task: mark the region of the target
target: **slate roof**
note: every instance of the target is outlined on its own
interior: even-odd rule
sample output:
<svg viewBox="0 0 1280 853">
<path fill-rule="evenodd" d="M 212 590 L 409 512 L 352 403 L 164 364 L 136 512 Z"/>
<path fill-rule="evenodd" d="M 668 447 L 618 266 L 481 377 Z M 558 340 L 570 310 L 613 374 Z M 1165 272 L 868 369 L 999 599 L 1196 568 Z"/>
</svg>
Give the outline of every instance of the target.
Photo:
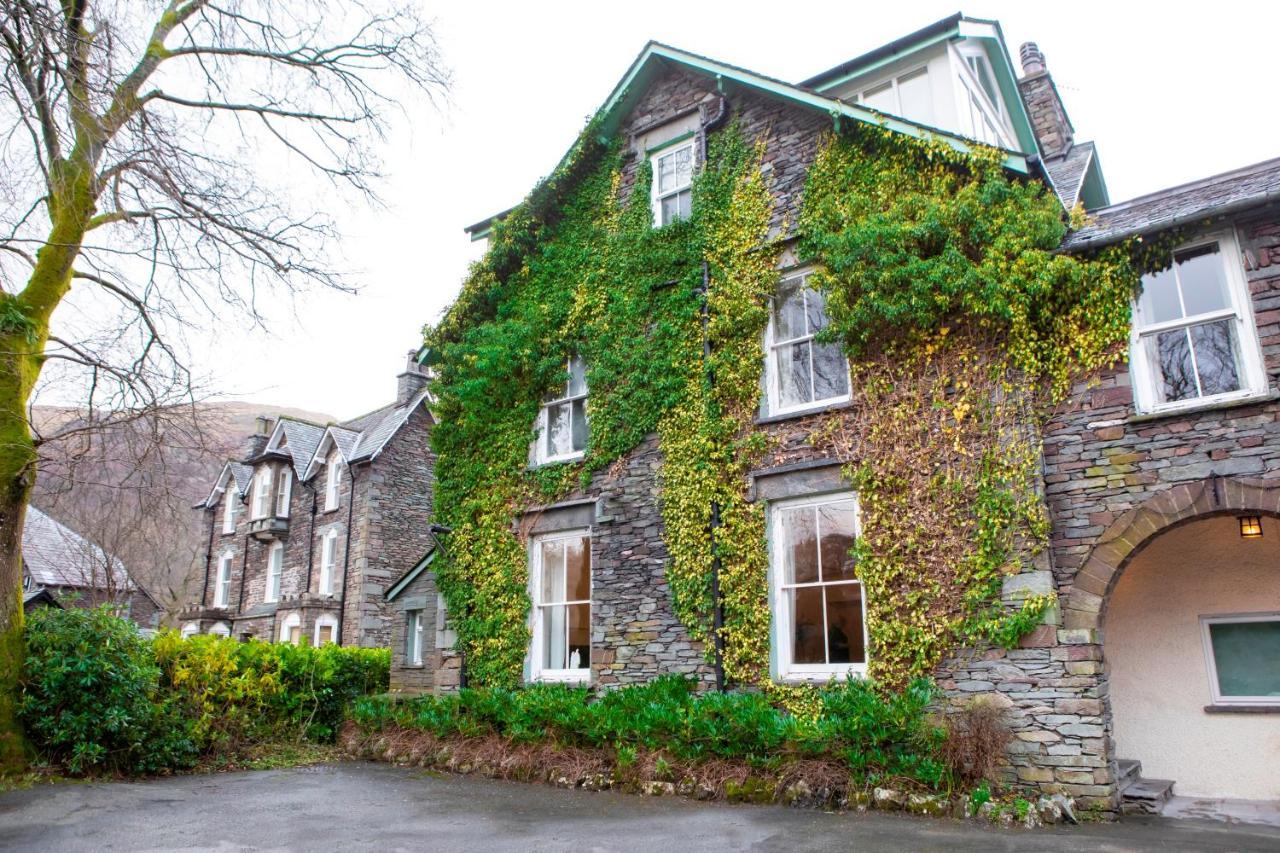
<svg viewBox="0 0 1280 853">
<path fill-rule="evenodd" d="M 1079 200 L 1089 165 L 1096 156 L 1095 145 L 1091 142 L 1073 144 L 1066 154 L 1058 157 L 1046 158 L 1042 161 L 1052 183 L 1065 209 L 1071 211 Z"/>
<path fill-rule="evenodd" d="M 1153 233 L 1200 220 L 1231 214 L 1280 200 L 1280 157 L 1091 211 L 1092 222 L 1069 235 L 1062 246 L 1066 251 L 1081 250 L 1114 243 L 1136 235 Z"/>
<path fill-rule="evenodd" d="M 196 509 L 215 506 L 219 493 L 228 477 L 234 478 L 237 490 L 241 496 L 247 495 L 252 484 L 253 470 L 251 466 L 235 460 L 227 460 L 223 469 L 206 499 L 194 505 Z"/>
<path fill-rule="evenodd" d="M 108 565 L 112 573 L 114 588 L 121 590 L 131 588 L 132 584 L 124 568 L 117 559 L 108 557 L 99 547 L 33 506 L 28 506 L 22 539 L 22 554 L 24 565 L 35 586 L 50 587 L 106 588 Z"/>
<path fill-rule="evenodd" d="M 414 410 L 426 401 L 429 393 L 425 388 L 418 391 L 404 406 L 392 405 L 359 419 L 360 436 L 348 458 L 348 462 L 372 458 L 382 451 L 387 443 L 407 420 Z"/>
<path fill-rule="evenodd" d="M 284 431 L 287 441 L 284 447 L 277 448 L 277 452 L 282 452 L 290 456 L 297 474 L 300 478 L 305 476 L 305 472 L 325 432 L 325 426 L 282 416 L 277 426 Z"/>
</svg>

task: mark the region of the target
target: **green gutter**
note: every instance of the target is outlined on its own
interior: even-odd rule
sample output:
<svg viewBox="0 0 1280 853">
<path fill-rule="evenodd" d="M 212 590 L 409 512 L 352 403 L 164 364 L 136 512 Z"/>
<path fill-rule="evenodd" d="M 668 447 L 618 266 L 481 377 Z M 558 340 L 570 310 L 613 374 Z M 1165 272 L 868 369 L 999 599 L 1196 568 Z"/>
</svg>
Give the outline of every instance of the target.
<svg viewBox="0 0 1280 853">
<path fill-rule="evenodd" d="M 825 82 L 815 90 L 821 93 L 837 87 L 851 80 L 865 75 L 925 49 L 950 40 L 958 36 L 958 24 L 949 30 L 900 50 L 859 68 L 830 82 Z"/>
</svg>

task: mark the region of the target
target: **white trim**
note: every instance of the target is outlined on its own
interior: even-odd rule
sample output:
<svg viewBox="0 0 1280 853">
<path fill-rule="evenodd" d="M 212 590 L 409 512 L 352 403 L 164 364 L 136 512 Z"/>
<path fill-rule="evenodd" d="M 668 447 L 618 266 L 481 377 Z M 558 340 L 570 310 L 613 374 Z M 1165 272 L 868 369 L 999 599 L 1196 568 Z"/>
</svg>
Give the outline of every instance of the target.
<svg viewBox="0 0 1280 853">
<path fill-rule="evenodd" d="M 530 673 L 532 681 L 575 683 L 586 683 L 590 681 L 591 596 L 593 588 L 590 529 L 577 529 L 529 538 L 529 589 L 531 604 L 529 620 L 531 632 L 530 653 Z M 543 649 L 542 630 L 543 608 L 549 606 L 567 606 L 588 604 L 588 659 L 586 667 L 553 669 L 541 667 Z M 543 569 L 541 545 L 548 542 L 577 540 L 585 538 L 589 589 L 587 600 L 567 600 L 546 605 L 540 601 Z"/>
<path fill-rule="evenodd" d="M 587 379 L 587 367 L 584 359 L 576 355 L 566 359 L 566 372 L 569 377 L 563 384 L 563 395 L 546 401 L 542 404 L 535 426 L 536 433 L 531 453 L 531 462 L 534 466 L 579 460 L 585 456 L 586 445 L 589 441 L 590 420 L 586 410 L 586 403 L 590 391 Z M 568 405 L 570 410 L 570 422 L 569 427 L 571 442 L 573 433 L 573 403 L 581 400 L 583 404 L 583 414 L 587 436 L 582 449 L 572 450 L 568 453 L 551 455 L 547 453 L 546 442 L 550 409 L 556 406 Z M 579 394 L 573 394 L 571 389 L 573 365 L 575 361 L 582 363 L 583 391 Z"/>
<path fill-rule="evenodd" d="M 192 622 L 186 622 L 181 629 L 181 636 L 183 639 L 187 639 L 200 633 L 198 623 Z"/>
<path fill-rule="evenodd" d="M 771 416 L 795 413 L 819 409 L 851 400 L 851 375 L 847 355 L 845 359 L 847 392 L 843 394 L 825 398 L 806 401 L 786 406 L 780 405 L 781 391 L 776 349 L 782 346 L 807 341 L 811 343 L 809 372 L 811 394 L 815 394 L 814 387 L 812 343 L 816 334 L 809 334 L 794 338 L 780 344 L 776 342 L 777 333 L 775 321 L 777 309 L 777 295 L 784 285 L 799 280 L 802 293 L 816 292 L 808 283 L 808 279 L 814 272 L 813 267 L 806 267 L 788 273 L 779 280 L 774 296 L 770 299 L 769 312 L 764 341 L 766 400 L 767 415 Z M 807 308 L 805 313 L 807 325 Z"/>
<path fill-rule="evenodd" d="M 424 658 L 423 650 L 424 628 L 423 609 L 406 610 L 406 637 L 405 656 L 406 664 L 410 666 L 422 666 Z"/>
<path fill-rule="evenodd" d="M 1226 275 L 1229 304 L 1227 308 L 1158 323 L 1143 324 L 1141 314 L 1141 295 L 1136 296 L 1131 303 L 1129 358 L 1135 410 L 1143 414 L 1171 412 L 1267 396 L 1267 380 L 1249 288 L 1245 280 L 1239 247 L 1232 228 L 1209 233 L 1180 245 L 1172 251 L 1171 272 L 1177 276 L 1175 256 L 1215 244 Z M 1216 395 L 1195 397 L 1163 403 L 1157 402 L 1156 378 L 1144 349 L 1143 338 L 1159 332 L 1188 327 L 1225 318 L 1235 318 L 1237 367 L 1241 386 L 1238 390 Z"/>
<path fill-rule="evenodd" d="M 219 556 L 218 573 L 215 582 L 215 588 L 214 607 L 225 607 L 229 606 L 230 589 L 232 576 L 232 566 L 234 555 L 232 551 L 226 550 Z"/>
<path fill-rule="evenodd" d="M 276 541 L 268 548 L 266 578 L 264 586 L 264 603 L 273 603 L 279 600 L 281 590 L 283 571 L 284 546 L 282 542 Z"/>
<path fill-rule="evenodd" d="M 222 530 L 222 535 L 233 534 L 235 531 L 235 527 L 237 511 L 235 505 L 238 498 L 238 491 L 228 483 L 228 488 L 224 490 L 223 497 L 224 505 L 223 509 Z"/>
<path fill-rule="evenodd" d="M 336 564 L 336 545 L 339 531 L 335 528 L 331 528 L 322 537 L 320 574 L 318 580 L 318 594 L 324 596 L 333 595 L 333 586 Z"/>
<path fill-rule="evenodd" d="M 1220 691 L 1216 660 L 1213 648 L 1210 627 L 1216 624 L 1233 624 L 1257 622 L 1280 622 L 1280 612 L 1264 612 L 1239 614 L 1203 615 L 1199 618 L 1211 697 L 1214 705 L 1242 706 L 1267 705 L 1280 705 L 1280 695 L 1248 696 L 1223 696 Z"/>
<path fill-rule="evenodd" d="M 775 678 L 780 681 L 798 683 L 827 682 L 834 678 L 866 676 L 870 648 L 866 614 L 866 588 L 861 581 L 836 582 L 841 585 L 856 583 L 861 589 L 861 597 L 864 661 L 851 663 L 797 664 L 792 662 L 792 630 L 790 609 L 787 605 L 784 588 L 793 588 L 799 585 L 784 585 L 782 581 L 783 561 L 781 551 L 786 540 L 781 520 L 781 510 L 820 506 L 841 502 L 852 502 L 855 520 L 854 539 L 861 536 L 860 506 L 855 491 L 841 491 L 771 502 L 768 507 L 769 597 L 771 616 L 771 642 L 775 664 Z M 824 587 L 831 584 L 818 581 L 804 586 Z M 820 527 L 816 532 L 821 535 Z"/>
<path fill-rule="evenodd" d="M 301 617 L 297 612 L 288 614 L 285 619 L 281 621 L 279 633 L 279 642 L 289 642 L 289 634 L 292 628 L 299 627 L 299 639 L 301 639 Z"/>
<path fill-rule="evenodd" d="M 230 638 L 231 634 L 231 628 L 228 623 L 220 621 L 213 624 L 207 632 L 208 635 Z"/>
<path fill-rule="evenodd" d="M 320 628 L 328 626 L 331 630 L 331 639 L 327 642 L 338 643 L 337 631 L 338 625 L 337 619 L 334 615 L 325 613 L 319 616 L 316 620 L 313 630 L 313 646 L 317 648 L 321 647 L 322 643 L 320 637 Z"/>
<path fill-rule="evenodd" d="M 661 204 L 666 199 L 692 190 L 693 176 L 698 166 L 696 154 L 696 137 L 681 142 L 665 145 L 649 154 L 651 169 L 651 199 L 652 221 L 656 228 L 668 223 L 661 223 Z M 659 192 L 659 160 L 677 153 L 688 148 L 690 157 L 690 177 L 689 182 L 670 189 L 664 193 Z M 692 199 L 690 194 L 690 210 Z"/>
</svg>

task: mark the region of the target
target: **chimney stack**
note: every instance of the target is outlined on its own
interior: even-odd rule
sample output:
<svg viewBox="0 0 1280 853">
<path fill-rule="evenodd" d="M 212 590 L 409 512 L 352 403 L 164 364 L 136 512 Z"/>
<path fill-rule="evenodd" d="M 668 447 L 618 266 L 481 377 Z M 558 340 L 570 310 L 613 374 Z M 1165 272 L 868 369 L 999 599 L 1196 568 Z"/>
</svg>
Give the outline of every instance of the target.
<svg viewBox="0 0 1280 853">
<path fill-rule="evenodd" d="M 399 407 L 408 403 L 427 384 L 428 378 L 424 367 L 417 362 L 417 350 L 411 349 L 407 355 L 405 371 L 397 376 L 397 393 L 396 402 Z"/>
<path fill-rule="evenodd" d="M 244 460 L 252 459 L 258 456 L 264 451 L 274 426 L 274 419 L 264 415 L 260 415 L 255 418 L 254 431 L 247 437 L 244 447 Z"/>
<path fill-rule="evenodd" d="M 1043 53 L 1034 42 L 1026 42 L 1020 48 L 1023 75 L 1018 81 L 1019 90 L 1031 122 L 1042 155 L 1046 160 L 1066 155 L 1074 143 L 1074 131 L 1052 78 L 1049 74 Z"/>
</svg>

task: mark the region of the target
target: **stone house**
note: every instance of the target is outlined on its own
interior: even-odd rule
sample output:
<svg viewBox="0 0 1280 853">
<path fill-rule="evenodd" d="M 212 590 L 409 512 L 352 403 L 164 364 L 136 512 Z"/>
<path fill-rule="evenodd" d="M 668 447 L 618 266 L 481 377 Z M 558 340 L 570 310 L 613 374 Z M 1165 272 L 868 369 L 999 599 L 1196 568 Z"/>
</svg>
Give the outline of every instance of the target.
<svg viewBox="0 0 1280 853">
<path fill-rule="evenodd" d="M 996 23 L 955 15 L 795 85 L 652 42 L 645 48 L 597 115 L 597 126 L 627 146 L 619 191 L 625 198 L 646 166 L 652 167 L 654 227 L 688 216 L 690 188 L 710 126 L 728 111 L 749 140 L 762 140 L 772 196 L 772 236 L 788 239 L 821 137 L 844 122 L 878 124 L 899 135 L 940 140 L 961 150 L 977 142 L 1000 149 L 1006 169 L 1050 185 L 1066 211 L 1085 207 L 1092 221 L 1066 238 L 1065 252 L 1085 252 L 1137 235 L 1177 235 L 1168 271 L 1147 277 L 1134 309 L 1130 363 L 1081 382 L 1050 419 L 1042 437 L 1042 486 L 1052 530 L 1048 549 L 1005 582 L 1010 602 L 1032 593 L 1055 593 L 1060 604 L 1014 648 L 956 648 L 934 675 L 951 701 L 987 694 L 1004 707 L 1015 737 L 1009 751 L 1010 773 L 1023 785 L 1071 795 L 1104 811 L 1155 806 L 1171 789 L 1204 796 L 1280 798 L 1274 766 L 1280 750 L 1280 588 L 1271 551 L 1280 537 L 1277 382 L 1280 364 L 1280 160 L 1111 206 L 1094 145 L 1078 141 L 1037 46 L 1024 44 L 1016 70 Z M 659 508 L 658 472 L 665 460 L 652 434 L 555 504 L 523 507 L 511 524 L 528 551 L 531 643 L 524 664 L 524 680 L 614 686 L 679 672 L 711 687 L 718 679 L 709 654 L 676 617 L 666 574 L 671 561 Z M 813 339 L 822 299 L 805 282 L 808 260 L 784 249 L 764 349 L 757 431 L 767 435 L 781 462 L 749 473 L 749 495 L 764 508 L 770 539 L 770 678 L 808 684 L 865 673 L 870 655 L 861 583 L 850 576 L 822 583 L 816 608 L 782 582 L 781 555 L 802 546 L 846 552 L 859 533 L 859 499 L 840 470 L 850 459 L 820 437 L 850 401 L 848 364 L 838 346 Z M 533 468 L 581 459 L 589 443 L 589 366 L 571 357 L 564 388 L 543 401 L 529 458 Z M 425 564 L 397 588 L 427 631 L 441 619 Z M 467 228 L 473 239 L 485 239 L 501 215 Z"/>
<path fill-rule="evenodd" d="M 380 647 L 390 643 L 390 628 L 383 594 L 387 586 L 421 558 L 429 545 L 428 520 L 431 511 L 433 458 L 429 442 L 432 423 L 425 373 L 410 354 L 406 368 L 397 378 L 397 395 L 391 403 L 357 418 L 324 426 L 288 417 L 259 419 L 257 431 L 247 439 L 242 459 L 227 461 L 205 500 L 196 506 L 207 543 L 200 599 L 184 607 L 178 616 L 183 634 L 211 633 L 240 638 Z"/>
<path fill-rule="evenodd" d="M 162 609 L 148 591 L 136 582 L 119 559 L 34 506 L 28 506 L 24 525 L 22 543 L 24 605 L 28 607 L 40 605 L 89 608 L 108 603 L 113 604 L 120 615 L 131 620 L 143 629 L 154 630 L 159 624 Z"/>
</svg>

